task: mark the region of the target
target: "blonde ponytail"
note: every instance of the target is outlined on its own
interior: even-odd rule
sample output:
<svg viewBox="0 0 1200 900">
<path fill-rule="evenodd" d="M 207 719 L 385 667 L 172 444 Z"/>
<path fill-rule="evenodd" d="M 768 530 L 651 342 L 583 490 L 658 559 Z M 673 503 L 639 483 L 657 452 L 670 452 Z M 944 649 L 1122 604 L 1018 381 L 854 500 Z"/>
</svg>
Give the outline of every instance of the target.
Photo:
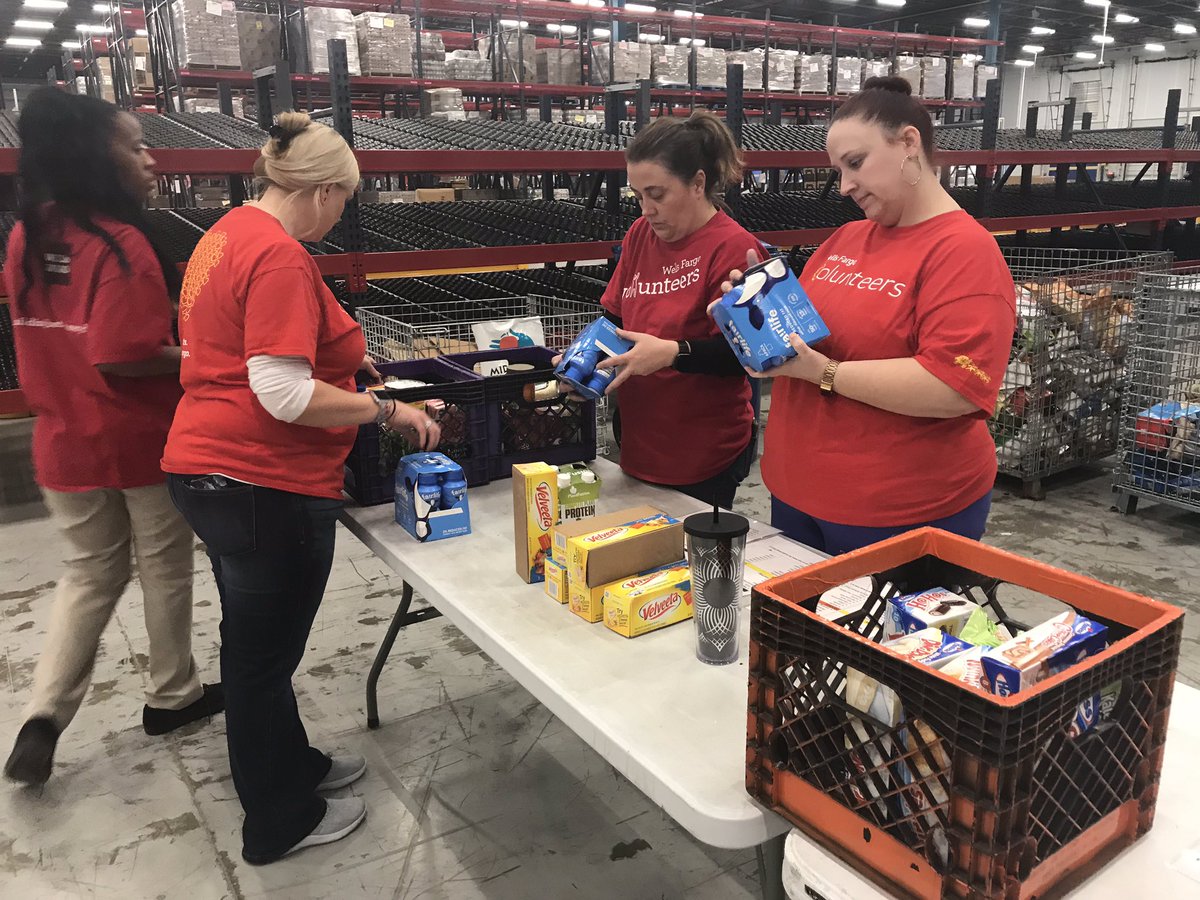
<svg viewBox="0 0 1200 900">
<path fill-rule="evenodd" d="M 269 132 L 271 137 L 261 149 L 261 154 L 255 165 L 255 175 L 266 184 L 290 192 L 309 190 L 327 184 L 334 184 L 352 192 L 357 188 L 360 178 L 359 167 L 352 151 L 344 139 L 333 129 L 313 122 L 306 113 L 286 112 L 279 115 Z"/>
</svg>

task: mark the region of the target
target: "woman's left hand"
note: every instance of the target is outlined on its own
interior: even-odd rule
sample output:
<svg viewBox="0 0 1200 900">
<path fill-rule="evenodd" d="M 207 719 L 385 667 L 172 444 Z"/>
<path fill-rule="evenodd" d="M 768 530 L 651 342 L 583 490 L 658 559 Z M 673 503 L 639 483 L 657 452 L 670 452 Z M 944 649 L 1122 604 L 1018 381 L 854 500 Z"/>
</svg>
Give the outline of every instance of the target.
<svg viewBox="0 0 1200 900">
<path fill-rule="evenodd" d="M 366 373 L 371 379 L 373 384 L 381 384 L 383 380 L 382 376 L 377 369 L 373 358 L 369 355 L 365 355 L 358 371 Z"/>
<path fill-rule="evenodd" d="M 776 368 L 760 373 L 747 368 L 746 370 L 751 377 L 760 378 L 790 377 L 816 384 L 820 383 L 826 367 L 830 360 L 827 356 L 810 347 L 797 334 L 792 334 L 789 339 L 792 346 L 796 351 L 797 355 Z"/>
<path fill-rule="evenodd" d="M 634 344 L 632 349 L 623 354 L 603 360 L 598 364 L 597 369 L 620 368 L 613 381 L 605 391 L 606 395 L 613 393 L 618 387 L 631 377 L 648 375 L 672 365 L 678 353 L 678 343 L 642 333 L 630 332 L 618 328 L 617 335 Z"/>
</svg>

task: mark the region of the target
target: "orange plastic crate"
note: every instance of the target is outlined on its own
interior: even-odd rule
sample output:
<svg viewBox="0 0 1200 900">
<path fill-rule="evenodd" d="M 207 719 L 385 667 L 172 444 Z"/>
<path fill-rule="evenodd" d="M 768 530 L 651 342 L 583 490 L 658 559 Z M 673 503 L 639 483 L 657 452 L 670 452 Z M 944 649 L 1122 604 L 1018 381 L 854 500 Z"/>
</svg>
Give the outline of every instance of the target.
<svg viewBox="0 0 1200 900">
<path fill-rule="evenodd" d="M 1172 606 L 933 529 L 921 529 L 761 584 L 753 590 L 748 721 L 747 791 L 836 853 L 865 867 L 880 884 L 907 896 L 1019 900 L 1054 897 L 1078 884 L 1151 827 L 1182 631 L 1182 612 Z M 938 586 L 959 590 L 1009 623 L 999 590 L 1006 583 L 1041 592 L 1109 627 L 1109 649 L 1014 695 L 999 698 L 884 650 L 871 639 L 881 633 L 887 598 Z M 841 698 L 848 666 L 893 689 L 904 710 L 895 727 L 851 707 Z M 831 624 L 815 616 L 816 601 L 824 590 L 870 575 L 875 586 L 864 610 Z M 1069 729 L 1081 704 L 1119 684 L 1116 702 L 1099 723 L 1075 737 Z"/>
</svg>

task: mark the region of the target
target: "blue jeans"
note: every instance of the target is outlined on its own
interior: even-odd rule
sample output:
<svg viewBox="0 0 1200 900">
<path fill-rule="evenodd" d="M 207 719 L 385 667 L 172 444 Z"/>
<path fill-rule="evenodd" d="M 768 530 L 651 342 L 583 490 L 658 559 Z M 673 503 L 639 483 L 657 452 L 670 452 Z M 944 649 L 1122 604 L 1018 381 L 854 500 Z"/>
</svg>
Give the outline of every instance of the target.
<svg viewBox="0 0 1200 900">
<path fill-rule="evenodd" d="M 234 785 L 245 814 L 243 826 L 243 858 L 254 864 L 275 860 L 312 831 L 325 815 L 326 803 L 314 790 L 330 769 L 331 759 L 310 745 L 297 708 L 291 680 L 299 664 L 332 567 L 339 500 L 312 497 L 246 484 L 215 475 L 167 476 L 171 498 L 207 548 L 221 600 L 222 613 L 220 662 L 225 694 L 227 742 Z"/>
<path fill-rule="evenodd" d="M 921 527 L 931 526 L 977 541 L 984 535 L 991 504 L 991 489 L 987 494 L 957 513 L 935 521 L 899 526 L 871 527 L 846 525 L 815 518 L 772 497 L 771 525 L 781 530 L 787 537 L 831 555 L 839 555 Z"/>
</svg>

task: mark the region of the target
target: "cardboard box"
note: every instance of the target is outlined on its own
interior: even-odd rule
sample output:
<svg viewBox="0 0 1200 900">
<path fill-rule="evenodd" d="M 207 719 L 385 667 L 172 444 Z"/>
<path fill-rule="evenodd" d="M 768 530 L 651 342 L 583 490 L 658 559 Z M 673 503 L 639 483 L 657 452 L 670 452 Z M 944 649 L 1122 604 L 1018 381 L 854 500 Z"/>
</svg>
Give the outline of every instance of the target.
<svg viewBox="0 0 1200 900">
<path fill-rule="evenodd" d="M 587 535 L 572 538 L 569 542 L 570 553 L 569 572 L 573 588 L 594 588 L 627 578 L 633 573 L 642 572 L 676 561 L 684 556 L 684 534 L 682 522 L 661 511 L 650 516 L 629 520 L 624 524 L 602 529 Z"/>
<path fill-rule="evenodd" d="M 236 15 L 239 54 L 242 69 L 250 72 L 275 64 L 281 55 L 279 18 L 265 13 L 248 12 L 239 10 Z"/>
<path fill-rule="evenodd" d="M 545 579 L 545 560 L 550 557 L 551 533 L 557 518 L 557 470 L 546 463 L 515 464 L 512 469 L 514 531 L 516 557 L 516 571 L 526 583 L 542 583 Z"/>
<path fill-rule="evenodd" d="M 603 620 L 606 627 L 623 636 L 632 638 L 693 618 L 693 606 L 689 565 L 685 559 L 673 565 L 608 586 L 603 599 Z"/>
<path fill-rule="evenodd" d="M 603 600 L 605 592 L 611 585 L 607 584 L 594 587 L 589 587 L 571 580 L 568 571 L 569 591 L 569 610 L 593 625 L 603 620 Z"/>
<path fill-rule="evenodd" d="M 452 201 L 456 200 L 454 188 L 425 188 L 416 190 L 416 202 L 439 202 Z"/>
<path fill-rule="evenodd" d="M 423 452 L 403 457 L 398 465 L 395 478 L 395 521 L 422 543 L 471 534 L 470 513 L 465 476 L 461 467 L 444 454 L 433 452 Z"/>
<path fill-rule="evenodd" d="M 564 605 L 569 603 L 569 578 L 566 566 L 548 557 L 545 561 L 545 592 L 552 599 Z"/>
<path fill-rule="evenodd" d="M 644 505 L 575 522 L 565 522 L 554 528 L 552 535 L 552 558 L 564 566 L 568 566 L 570 560 L 569 541 L 574 538 L 584 536 L 598 530 L 618 526 L 634 520 L 645 518 L 664 512 L 654 506 Z"/>
</svg>

